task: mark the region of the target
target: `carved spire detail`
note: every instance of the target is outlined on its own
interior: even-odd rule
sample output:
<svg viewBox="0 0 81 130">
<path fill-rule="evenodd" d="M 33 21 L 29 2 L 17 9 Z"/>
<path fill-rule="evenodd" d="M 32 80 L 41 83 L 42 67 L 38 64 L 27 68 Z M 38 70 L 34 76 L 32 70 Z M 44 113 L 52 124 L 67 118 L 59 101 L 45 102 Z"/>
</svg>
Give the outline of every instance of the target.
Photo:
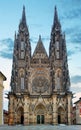
<svg viewBox="0 0 81 130">
<path fill-rule="evenodd" d="M 25 10 L 25 6 L 23 6 L 23 9 L 21 22 L 25 24 L 26 24 L 26 19 Z"/>
<path fill-rule="evenodd" d="M 55 11 L 54 16 L 53 29 L 60 29 L 61 27 L 60 22 L 58 18 L 58 14 L 56 6 L 55 7 Z"/>
</svg>

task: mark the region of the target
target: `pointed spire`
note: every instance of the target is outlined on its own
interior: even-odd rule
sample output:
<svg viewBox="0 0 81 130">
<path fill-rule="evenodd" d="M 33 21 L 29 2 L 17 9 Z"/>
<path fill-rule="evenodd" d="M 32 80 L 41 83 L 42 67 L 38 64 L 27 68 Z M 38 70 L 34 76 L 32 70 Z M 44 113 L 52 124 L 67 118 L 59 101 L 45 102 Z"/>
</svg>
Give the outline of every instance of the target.
<svg viewBox="0 0 81 130">
<path fill-rule="evenodd" d="M 55 25 L 58 21 L 58 15 L 56 6 L 55 5 L 55 10 L 54 19 L 54 23 Z"/>
<path fill-rule="evenodd" d="M 55 5 L 55 9 L 54 18 L 54 23 L 53 24 L 54 28 L 57 27 L 61 27 L 60 22 L 58 18 L 57 7 Z"/>
<path fill-rule="evenodd" d="M 38 42 L 42 42 L 41 37 L 41 35 L 39 35 L 39 39 Z"/>
<path fill-rule="evenodd" d="M 21 22 L 25 24 L 26 24 L 26 19 L 25 10 L 25 6 L 23 6 L 23 9 Z"/>
</svg>

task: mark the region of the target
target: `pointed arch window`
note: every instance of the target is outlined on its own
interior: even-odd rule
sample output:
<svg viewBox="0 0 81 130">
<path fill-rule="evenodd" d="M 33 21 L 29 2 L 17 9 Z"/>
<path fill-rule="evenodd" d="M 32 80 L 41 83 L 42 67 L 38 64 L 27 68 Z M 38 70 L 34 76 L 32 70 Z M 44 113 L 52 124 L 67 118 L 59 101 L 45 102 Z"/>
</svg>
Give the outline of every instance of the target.
<svg viewBox="0 0 81 130">
<path fill-rule="evenodd" d="M 20 51 L 21 49 L 20 54 L 20 58 L 23 59 L 24 59 L 25 55 L 25 45 L 24 41 L 21 41 Z"/>
<path fill-rule="evenodd" d="M 56 50 L 59 50 L 59 42 L 57 40 L 56 45 Z"/>
<path fill-rule="evenodd" d="M 24 87 L 24 77 L 21 77 L 21 88 L 23 91 Z"/>
<path fill-rule="evenodd" d="M 56 59 L 59 59 L 60 57 L 59 52 L 60 51 L 56 50 Z"/>
<path fill-rule="evenodd" d="M 25 46 L 23 41 L 21 41 L 21 51 L 24 51 L 24 48 Z"/>
<path fill-rule="evenodd" d="M 56 53 L 56 59 L 59 59 L 60 58 L 59 49 L 60 51 L 59 46 L 59 41 L 56 41 L 56 49 L 55 47 Z"/>
<path fill-rule="evenodd" d="M 21 51 L 21 59 L 24 59 L 25 53 L 24 51 Z"/>
</svg>

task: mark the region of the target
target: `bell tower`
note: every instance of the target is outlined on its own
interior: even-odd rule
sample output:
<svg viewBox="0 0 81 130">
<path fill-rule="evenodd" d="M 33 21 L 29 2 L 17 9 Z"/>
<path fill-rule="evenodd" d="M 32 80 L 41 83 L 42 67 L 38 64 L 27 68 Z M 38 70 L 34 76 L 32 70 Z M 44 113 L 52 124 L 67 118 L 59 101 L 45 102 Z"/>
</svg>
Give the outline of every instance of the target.
<svg viewBox="0 0 81 130">
<path fill-rule="evenodd" d="M 25 8 L 25 6 L 23 6 L 23 8 L 22 17 L 19 25 L 19 29 L 17 34 L 17 36 L 15 32 L 14 44 L 14 48 L 13 61 L 12 71 L 11 82 L 11 91 L 15 93 L 26 91 L 27 91 L 27 89 L 28 83 L 27 85 L 28 75 L 27 77 L 28 73 L 28 69 L 30 65 L 31 52 L 31 48 L 29 38 L 29 34 L 28 27 L 26 23 Z"/>
<path fill-rule="evenodd" d="M 53 92 L 52 90 L 53 104 L 53 124 L 59 124 L 57 123 L 68 122 L 66 123 L 71 124 L 71 118 L 72 102 L 72 93 L 71 93 L 69 88 L 70 86 L 69 72 L 68 68 L 67 57 L 67 52 L 66 45 L 65 34 L 62 33 L 61 26 L 60 22 L 58 18 L 57 8 L 55 6 L 54 20 L 51 33 L 51 37 L 49 49 L 49 55 L 51 70 L 52 84 Z M 65 115 L 63 114 L 64 112 L 65 114 Z"/>
<path fill-rule="evenodd" d="M 57 12 L 57 8 L 55 7 L 54 21 L 53 24 L 51 34 L 51 38 L 49 50 L 49 56 L 52 74 L 52 86 L 54 91 L 68 91 L 69 89 L 70 84 L 69 75 L 68 67 L 67 58 L 67 52 L 66 47 L 65 34 L 62 33 L 60 21 L 59 21 Z"/>
</svg>

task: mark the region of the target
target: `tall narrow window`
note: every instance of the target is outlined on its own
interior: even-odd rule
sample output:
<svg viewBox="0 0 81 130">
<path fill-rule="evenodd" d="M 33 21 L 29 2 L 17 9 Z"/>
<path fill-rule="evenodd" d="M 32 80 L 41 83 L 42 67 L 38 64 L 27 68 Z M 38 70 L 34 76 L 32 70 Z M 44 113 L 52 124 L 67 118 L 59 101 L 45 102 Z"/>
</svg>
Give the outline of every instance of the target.
<svg viewBox="0 0 81 130">
<path fill-rule="evenodd" d="M 24 50 L 24 42 L 22 40 L 21 45 L 21 50 Z"/>
<path fill-rule="evenodd" d="M 24 89 L 24 79 L 25 78 L 21 77 L 21 89 Z"/>
<path fill-rule="evenodd" d="M 56 50 L 56 58 L 59 59 L 59 52 L 60 51 Z"/>
<path fill-rule="evenodd" d="M 24 59 L 25 53 L 25 48 L 24 47 L 25 45 L 23 44 L 25 44 L 22 40 L 21 45 L 21 50 L 20 54 L 21 52 L 20 57 L 22 59 Z"/>
<path fill-rule="evenodd" d="M 59 42 L 57 40 L 56 45 L 56 50 L 59 50 Z"/>
<path fill-rule="evenodd" d="M 21 59 L 24 59 L 25 54 L 24 51 L 21 51 Z"/>
<path fill-rule="evenodd" d="M 56 49 L 55 47 L 56 53 L 56 59 L 59 59 L 60 58 L 59 49 L 59 43 L 60 42 L 56 41 Z"/>
</svg>

